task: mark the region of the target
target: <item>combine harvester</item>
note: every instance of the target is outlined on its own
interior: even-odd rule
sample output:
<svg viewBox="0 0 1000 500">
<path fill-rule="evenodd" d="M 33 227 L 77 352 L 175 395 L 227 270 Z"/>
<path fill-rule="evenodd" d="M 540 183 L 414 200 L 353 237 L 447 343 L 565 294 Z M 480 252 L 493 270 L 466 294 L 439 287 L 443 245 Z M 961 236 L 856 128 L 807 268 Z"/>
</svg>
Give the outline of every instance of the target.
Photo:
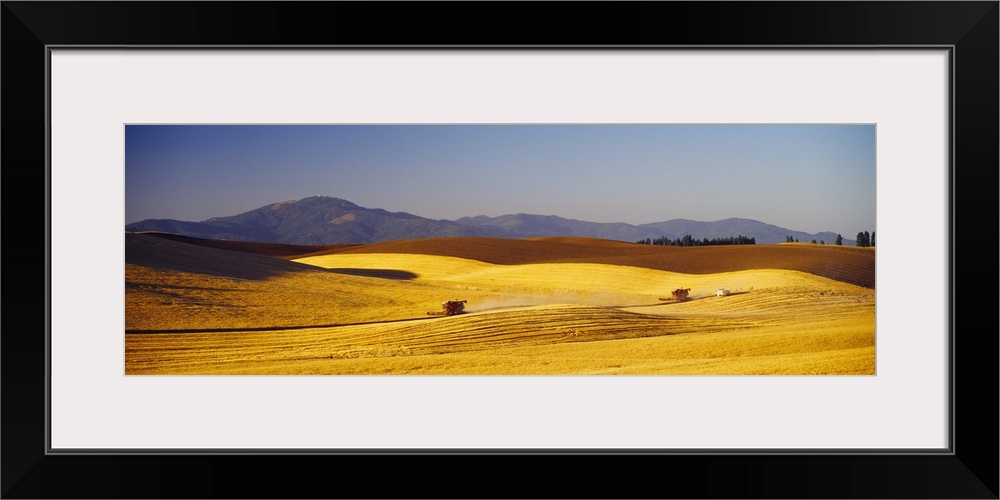
<svg viewBox="0 0 1000 500">
<path fill-rule="evenodd" d="M 672 291 L 670 298 L 661 298 L 658 300 L 665 301 L 673 300 L 676 301 L 682 301 L 687 300 L 689 296 L 690 288 L 679 288 Z"/>
<path fill-rule="evenodd" d="M 450 301 L 442 302 L 442 311 L 428 312 L 427 315 L 440 315 L 449 316 L 462 313 L 464 312 L 464 304 L 468 301 L 464 300 L 454 300 Z"/>
</svg>

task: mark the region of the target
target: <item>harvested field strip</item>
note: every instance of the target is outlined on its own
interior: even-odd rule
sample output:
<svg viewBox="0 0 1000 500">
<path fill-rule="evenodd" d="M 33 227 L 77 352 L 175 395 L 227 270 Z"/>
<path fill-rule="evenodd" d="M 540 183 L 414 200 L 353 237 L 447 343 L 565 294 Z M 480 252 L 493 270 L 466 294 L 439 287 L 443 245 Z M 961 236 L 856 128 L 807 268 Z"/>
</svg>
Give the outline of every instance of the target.
<svg viewBox="0 0 1000 500">
<path fill-rule="evenodd" d="M 482 342 L 494 345 L 498 343 L 522 345 L 541 342 L 549 343 L 555 340 L 567 342 L 633 338 L 657 335 L 668 335 L 698 331 L 723 325 L 734 326 L 732 321 L 699 319 L 695 320 L 681 320 L 626 312 L 614 309 L 578 306 L 559 306 L 539 307 L 475 315 L 430 324 L 406 325 L 397 330 L 398 337 L 412 343 L 407 345 L 415 349 L 437 343 L 436 339 L 446 339 L 449 346 L 454 340 L 475 344 Z"/>
<path fill-rule="evenodd" d="M 759 323 L 714 319 L 678 319 L 644 315 L 605 308 L 573 306 L 547 306 L 424 321 L 411 324 L 377 324 L 291 331 L 196 334 L 126 335 L 126 370 L 130 373 L 141 373 L 145 364 L 155 365 L 158 371 L 171 371 L 203 364 L 202 369 L 213 370 L 212 366 L 250 362 L 248 369 L 257 361 L 352 358 L 375 358 L 405 355 L 422 355 L 490 350 L 505 347 L 616 340 L 695 333 L 725 329 L 747 329 L 758 327 Z"/>
<path fill-rule="evenodd" d="M 129 335 L 126 339 L 126 373 L 339 373 L 368 374 L 389 373 L 566 374 L 609 373 L 666 374 L 873 373 L 874 340 L 863 323 L 848 331 L 835 321 L 788 325 L 742 320 L 644 317 L 610 309 L 570 306 L 549 306 L 420 322 L 434 325 L 428 332 L 417 328 L 370 325 L 278 333 L 190 335 Z M 518 323 L 524 325 L 511 332 L 508 326 Z"/>
<path fill-rule="evenodd" d="M 763 287 L 723 297 L 711 295 L 683 302 L 664 304 L 663 313 L 675 314 L 750 315 L 783 316 L 797 316 L 807 309 L 812 318 L 823 314 L 840 315 L 846 310 L 866 308 L 874 313 L 874 298 L 870 291 L 864 288 L 862 292 L 853 292 L 849 290 L 799 287 Z M 642 311 L 656 314 L 656 310 Z"/>
</svg>

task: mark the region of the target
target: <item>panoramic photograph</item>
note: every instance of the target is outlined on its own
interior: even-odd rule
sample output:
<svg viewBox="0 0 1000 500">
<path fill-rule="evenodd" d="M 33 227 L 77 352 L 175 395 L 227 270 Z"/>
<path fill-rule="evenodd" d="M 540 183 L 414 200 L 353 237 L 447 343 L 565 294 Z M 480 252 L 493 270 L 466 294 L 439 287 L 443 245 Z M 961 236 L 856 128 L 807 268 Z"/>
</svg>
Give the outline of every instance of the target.
<svg viewBox="0 0 1000 500">
<path fill-rule="evenodd" d="M 876 375 L 876 126 L 871 124 L 633 124 L 149 125 L 125 125 L 124 178 L 124 373 L 137 375 Z"/>
</svg>

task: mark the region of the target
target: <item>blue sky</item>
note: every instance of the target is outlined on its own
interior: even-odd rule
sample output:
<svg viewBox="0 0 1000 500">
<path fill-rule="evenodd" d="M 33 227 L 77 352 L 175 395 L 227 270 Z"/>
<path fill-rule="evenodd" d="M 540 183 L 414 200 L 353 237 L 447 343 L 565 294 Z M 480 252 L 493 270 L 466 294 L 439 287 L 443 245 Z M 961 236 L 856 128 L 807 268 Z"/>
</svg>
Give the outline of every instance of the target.
<svg viewBox="0 0 1000 500">
<path fill-rule="evenodd" d="M 432 219 L 454 219 L 465 216 L 531 213 L 600 222 L 650 223 L 677 218 L 710 221 L 740 216 L 811 233 L 833 230 L 851 239 L 859 231 L 875 229 L 876 205 L 875 125 L 561 125 L 127 125 L 125 133 L 125 224 L 151 218 L 196 221 L 242 213 L 271 203 L 319 195 L 343 198 L 365 207 L 407 212 Z"/>
</svg>

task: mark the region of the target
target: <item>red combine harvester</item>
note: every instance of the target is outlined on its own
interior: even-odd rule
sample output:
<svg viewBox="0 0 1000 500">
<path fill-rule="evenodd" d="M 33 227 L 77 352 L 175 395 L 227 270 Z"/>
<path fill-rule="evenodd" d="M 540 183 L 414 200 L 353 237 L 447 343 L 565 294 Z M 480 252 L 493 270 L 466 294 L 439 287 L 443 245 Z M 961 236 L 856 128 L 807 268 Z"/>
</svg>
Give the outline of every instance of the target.
<svg viewBox="0 0 1000 500">
<path fill-rule="evenodd" d="M 428 312 L 427 315 L 441 315 L 450 316 L 464 312 L 464 304 L 468 301 L 464 300 L 454 300 L 450 301 L 442 302 L 442 311 Z"/>
<path fill-rule="evenodd" d="M 674 290 L 671 294 L 671 298 L 659 298 L 663 301 L 670 300 L 682 301 L 688 299 L 690 288 L 680 288 Z"/>
</svg>

